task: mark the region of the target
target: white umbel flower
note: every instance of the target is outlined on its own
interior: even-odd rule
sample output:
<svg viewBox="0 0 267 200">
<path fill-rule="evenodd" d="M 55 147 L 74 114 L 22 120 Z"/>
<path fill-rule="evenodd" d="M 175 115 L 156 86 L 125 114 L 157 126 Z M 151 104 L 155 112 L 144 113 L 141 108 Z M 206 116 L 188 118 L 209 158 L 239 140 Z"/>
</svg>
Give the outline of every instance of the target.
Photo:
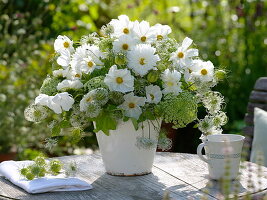
<svg viewBox="0 0 267 200">
<path fill-rule="evenodd" d="M 129 92 L 134 90 L 134 78 L 131 74 L 129 70 L 125 69 L 117 69 L 117 65 L 113 65 L 110 69 L 104 80 L 105 84 L 109 87 L 110 91 L 117 91 L 125 93 L 125 92 Z"/>
<path fill-rule="evenodd" d="M 160 59 L 158 55 L 154 53 L 156 53 L 156 49 L 152 47 L 148 44 L 139 44 L 134 47 L 132 51 L 131 51 L 127 54 L 128 62 L 128 67 L 132 69 L 137 74 L 143 77 L 143 76 L 147 74 L 149 70 L 153 69 L 157 69 L 153 66 L 156 66 L 156 64 Z"/>
<path fill-rule="evenodd" d="M 63 113 L 61 112 L 64 111 L 69 111 L 72 106 L 74 102 L 74 99 L 66 92 L 62 92 L 64 93 L 60 93 L 54 96 L 49 96 L 45 94 L 41 94 L 35 98 L 35 104 L 37 105 L 41 105 L 46 106 L 52 110 L 57 114 Z"/>
<path fill-rule="evenodd" d="M 154 28 L 150 27 L 149 22 L 145 21 L 141 21 L 140 23 L 137 21 L 135 21 L 133 30 L 135 35 L 136 40 L 140 43 L 151 43 L 155 41 L 156 39 L 156 33 Z"/>
<path fill-rule="evenodd" d="M 55 41 L 54 44 L 54 50 L 59 53 L 63 50 L 64 52 L 64 50 L 68 50 L 69 52 L 73 52 L 74 50 L 73 45 L 73 41 L 71 40 L 66 36 L 59 35 Z"/>
<path fill-rule="evenodd" d="M 134 96 L 134 95 L 131 91 L 131 93 L 124 95 L 124 103 L 119 106 L 121 108 L 125 111 L 125 116 L 130 117 L 137 119 L 138 119 L 142 112 L 142 110 L 140 106 L 144 106 L 145 104 L 146 99 L 143 97 Z"/>
<path fill-rule="evenodd" d="M 69 51 L 67 50 L 61 50 L 60 55 L 57 59 L 57 63 L 65 69 L 68 67 L 71 61 L 71 55 Z"/>
<path fill-rule="evenodd" d="M 166 25 L 158 24 L 155 25 L 150 28 L 153 30 L 154 30 L 154 35 L 155 33 L 156 40 L 162 40 L 167 38 L 168 34 L 170 34 L 172 31 L 170 27 L 171 26 Z"/>
<path fill-rule="evenodd" d="M 164 90 L 162 91 L 164 95 L 165 94 L 172 93 L 176 95 L 177 95 L 182 91 L 181 86 L 181 82 L 179 82 L 181 77 L 181 73 L 175 70 L 171 71 L 168 69 L 167 69 L 163 72 L 162 77 Z"/>
<path fill-rule="evenodd" d="M 193 76 L 202 82 L 209 82 L 213 80 L 214 76 L 214 66 L 212 62 L 210 61 L 205 61 L 207 62 L 199 60 L 197 63 L 197 71 L 193 72 L 192 71 L 192 76 Z"/>
<path fill-rule="evenodd" d="M 169 60 L 173 62 L 173 64 L 177 66 L 178 67 L 183 68 L 189 65 L 191 65 L 192 59 L 194 57 L 198 56 L 198 49 L 188 49 L 191 44 L 192 44 L 193 40 L 187 37 L 183 40 L 181 47 L 180 45 L 177 50 L 178 51 L 172 52 Z"/>
<path fill-rule="evenodd" d="M 136 44 L 136 42 L 131 36 L 127 35 L 121 35 L 120 37 L 113 42 L 113 48 L 114 52 L 118 53 L 119 52 L 126 52 L 132 49 Z"/>
<path fill-rule="evenodd" d="M 150 103 L 155 103 L 155 104 L 159 103 L 162 97 L 162 93 L 160 87 L 156 85 L 150 85 L 145 87 L 146 93 L 146 101 Z"/>
<path fill-rule="evenodd" d="M 114 29 L 114 33 L 111 34 L 111 36 L 120 37 L 122 35 L 132 35 L 133 24 L 134 23 L 130 21 L 128 16 L 124 15 L 121 15 L 117 18 L 119 19 L 112 19 L 110 23 L 109 23 Z"/>
<path fill-rule="evenodd" d="M 79 89 L 83 87 L 83 85 L 80 80 L 64 80 L 57 85 L 57 90 L 61 91 L 65 91 L 69 89 Z"/>
</svg>

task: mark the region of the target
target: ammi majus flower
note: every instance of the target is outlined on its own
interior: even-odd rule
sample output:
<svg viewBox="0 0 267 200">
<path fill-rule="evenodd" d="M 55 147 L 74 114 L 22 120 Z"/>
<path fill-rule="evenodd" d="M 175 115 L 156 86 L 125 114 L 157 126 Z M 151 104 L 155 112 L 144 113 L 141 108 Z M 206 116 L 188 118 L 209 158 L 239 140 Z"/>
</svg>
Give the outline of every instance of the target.
<svg viewBox="0 0 267 200">
<path fill-rule="evenodd" d="M 113 65 L 110 69 L 104 80 L 104 83 L 109 87 L 110 91 L 117 91 L 122 92 L 124 93 L 129 92 L 134 90 L 134 78 L 131 74 L 129 70 L 125 69 L 117 69 L 117 65 Z"/>
<path fill-rule="evenodd" d="M 125 101 L 118 107 L 121 108 L 125 111 L 125 116 L 130 117 L 137 119 L 138 119 L 142 112 L 141 106 L 144 106 L 145 104 L 146 99 L 143 97 L 134 96 L 134 93 L 132 92 L 123 96 Z"/>
<path fill-rule="evenodd" d="M 156 53 L 156 49 L 150 45 L 148 44 L 138 44 L 140 45 L 136 45 L 127 55 L 128 61 L 128 67 L 132 69 L 133 69 L 134 72 L 142 77 L 147 74 L 149 70 L 153 69 L 157 69 L 153 66 L 156 66 L 157 63 L 160 59 L 158 55 L 154 53 Z"/>
</svg>

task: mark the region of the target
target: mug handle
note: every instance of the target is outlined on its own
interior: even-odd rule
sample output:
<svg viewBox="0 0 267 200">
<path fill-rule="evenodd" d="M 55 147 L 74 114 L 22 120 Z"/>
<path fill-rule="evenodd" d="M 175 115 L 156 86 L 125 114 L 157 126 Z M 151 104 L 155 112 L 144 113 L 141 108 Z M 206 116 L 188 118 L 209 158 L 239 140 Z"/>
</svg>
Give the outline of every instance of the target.
<svg viewBox="0 0 267 200">
<path fill-rule="evenodd" d="M 202 151 L 202 149 L 205 148 L 203 147 L 208 145 L 206 143 L 202 143 L 198 145 L 197 149 L 197 153 L 201 160 L 202 160 L 207 163 L 209 163 L 209 160 L 203 156 Z"/>
</svg>

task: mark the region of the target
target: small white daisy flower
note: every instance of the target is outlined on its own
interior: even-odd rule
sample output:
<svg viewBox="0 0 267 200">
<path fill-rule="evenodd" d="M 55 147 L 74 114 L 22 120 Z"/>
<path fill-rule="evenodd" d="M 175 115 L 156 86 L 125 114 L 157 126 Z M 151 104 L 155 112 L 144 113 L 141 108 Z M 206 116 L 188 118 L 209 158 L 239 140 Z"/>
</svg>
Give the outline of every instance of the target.
<svg viewBox="0 0 267 200">
<path fill-rule="evenodd" d="M 70 80 L 77 80 L 82 78 L 82 72 L 74 69 L 72 68 L 68 68 L 68 70 L 66 70 L 66 78 Z"/>
<path fill-rule="evenodd" d="M 69 89 L 79 89 L 83 87 L 83 85 L 80 80 L 64 80 L 57 85 L 57 90 L 60 91 L 65 91 Z"/>
<path fill-rule="evenodd" d="M 57 59 L 57 63 L 65 69 L 67 68 L 71 61 L 71 55 L 69 51 L 67 50 L 61 50 L 60 55 Z"/>
<path fill-rule="evenodd" d="M 181 77 L 181 73 L 175 70 L 171 71 L 168 69 L 166 69 L 163 73 L 161 79 L 162 77 L 163 83 L 164 81 L 163 86 L 164 88 L 162 92 L 163 92 L 163 94 L 173 93 L 173 94 L 177 95 L 182 91 L 181 86 L 181 82 L 179 82 Z"/>
<path fill-rule="evenodd" d="M 83 59 L 80 63 L 80 70 L 86 74 L 91 73 L 93 72 L 96 67 L 96 64 L 90 56 L 84 58 Z"/>
<path fill-rule="evenodd" d="M 199 67 L 199 62 L 203 62 L 201 60 L 197 59 L 198 60 L 193 60 L 191 64 L 191 65 L 186 66 L 183 71 L 184 73 L 184 78 L 186 82 L 194 81 L 193 80 L 194 78 L 193 73 L 198 71 Z"/>
<path fill-rule="evenodd" d="M 198 56 L 198 49 L 188 49 L 191 44 L 192 44 L 193 40 L 187 37 L 183 40 L 183 41 L 181 46 L 178 46 L 178 50 L 172 53 L 169 60 L 173 62 L 173 64 L 181 68 L 183 68 L 186 66 L 191 65 L 192 59 L 192 57 L 194 57 Z"/>
<path fill-rule="evenodd" d="M 154 35 L 155 33 L 156 40 L 162 40 L 166 38 L 168 37 L 166 36 L 172 32 L 172 31 L 170 27 L 171 26 L 166 25 L 158 24 L 155 25 L 150 28 L 153 30 L 154 30 Z"/>
<path fill-rule="evenodd" d="M 82 100 L 80 102 L 80 111 L 85 112 L 87 109 L 89 104 L 94 102 L 94 98 L 93 93 L 89 93 L 91 92 L 87 93 L 87 94 L 83 96 Z"/>
<path fill-rule="evenodd" d="M 155 104 L 159 103 L 162 97 L 162 93 L 160 87 L 156 85 L 150 85 L 145 87 L 146 93 L 146 98 L 147 102 L 151 103 L 155 103 Z"/>
<path fill-rule="evenodd" d="M 104 80 L 104 83 L 109 87 L 110 91 L 117 91 L 125 93 L 125 92 L 129 92 L 134 90 L 134 78 L 131 74 L 129 70 L 125 69 L 117 69 L 117 65 L 113 65 L 110 69 Z"/>
<path fill-rule="evenodd" d="M 137 21 L 135 21 L 133 30 L 135 35 L 136 40 L 140 43 L 151 43 L 155 41 L 156 39 L 156 33 L 154 28 L 150 27 L 149 22 L 145 21 L 140 22 L 140 23 Z"/>
<path fill-rule="evenodd" d="M 71 40 L 66 36 L 59 35 L 55 41 L 54 44 L 54 50 L 59 53 L 63 50 L 68 50 L 69 52 L 73 52 L 74 50 L 73 45 L 73 41 Z"/>
<path fill-rule="evenodd" d="M 138 119 L 142 112 L 142 110 L 140 106 L 144 106 L 145 104 L 146 99 L 143 97 L 134 96 L 133 92 L 130 93 L 125 95 L 124 96 L 124 103 L 119 106 L 121 108 L 125 111 L 125 116 L 130 117 L 137 119 Z"/>
<path fill-rule="evenodd" d="M 193 76 L 202 82 L 209 82 L 213 80 L 214 76 L 214 66 L 212 62 L 211 61 L 207 61 L 207 62 L 199 60 L 199 62 L 197 64 L 197 71 L 193 72 L 192 71 L 192 76 Z"/>
<path fill-rule="evenodd" d="M 133 22 L 129 20 L 129 17 L 125 15 L 121 15 L 117 18 L 119 19 L 112 19 L 110 23 L 109 24 L 114 27 L 114 32 L 110 35 L 117 37 L 121 36 L 122 35 L 131 35 L 132 33 L 133 26 Z"/>
<path fill-rule="evenodd" d="M 156 64 L 160 59 L 158 55 L 154 53 L 156 53 L 156 49 L 152 47 L 148 44 L 138 44 L 140 45 L 136 45 L 127 55 L 128 61 L 128 67 L 132 69 L 133 69 L 134 72 L 143 77 L 143 76 L 147 74 L 149 70 L 153 69 L 157 69 L 153 66 L 156 66 Z"/>
<path fill-rule="evenodd" d="M 119 52 L 126 52 L 132 49 L 136 44 L 136 42 L 131 36 L 127 35 L 121 35 L 120 37 L 113 42 L 113 48 L 114 52 L 118 53 Z"/>
</svg>

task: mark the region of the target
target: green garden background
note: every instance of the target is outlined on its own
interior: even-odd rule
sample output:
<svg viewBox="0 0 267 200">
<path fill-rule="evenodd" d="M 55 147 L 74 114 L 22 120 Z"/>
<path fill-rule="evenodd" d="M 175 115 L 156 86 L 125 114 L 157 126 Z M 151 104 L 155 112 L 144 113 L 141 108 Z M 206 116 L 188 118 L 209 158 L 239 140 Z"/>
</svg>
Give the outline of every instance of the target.
<svg viewBox="0 0 267 200">
<path fill-rule="evenodd" d="M 227 73 L 225 81 L 219 84 L 216 89 L 220 91 L 225 97 L 226 103 L 225 110 L 229 118 L 229 122 L 224 128 L 224 133 L 236 133 L 241 134 L 244 123 L 243 119 L 245 114 L 249 95 L 256 80 L 260 77 L 267 76 L 267 2 L 263 0 L 178 0 L 63 0 L 0 0 L 0 153 L 16 152 L 17 159 L 29 159 L 42 152 L 48 155 L 59 156 L 73 153 L 75 148 L 84 148 L 89 147 L 95 150 L 97 146 L 94 134 L 90 133 L 77 144 L 73 144 L 67 140 L 62 142 L 52 150 L 44 149 L 46 139 L 51 133 L 46 123 L 35 124 L 28 122 L 24 119 L 24 108 L 31 103 L 38 94 L 42 81 L 52 69 L 50 60 L 53 55 L 53 42 L 59 34 L 66 35 L 76 41 L 82 36 L 99 30 L 105 24 L 119 15 L 126 14 L 133 20 L 146 20 L 153 24 L 157 23 L 168 24 L 173 30 L 171 35 L 181 42 L 185 35 L 193 39 L 204 60 L 211 60 L 215 65 L 225 69 Z M 200 133 L 196 133 L 196 137 L 192 138 L 192 143 L 200 143 L 199 137 Z"/>
</svg>

